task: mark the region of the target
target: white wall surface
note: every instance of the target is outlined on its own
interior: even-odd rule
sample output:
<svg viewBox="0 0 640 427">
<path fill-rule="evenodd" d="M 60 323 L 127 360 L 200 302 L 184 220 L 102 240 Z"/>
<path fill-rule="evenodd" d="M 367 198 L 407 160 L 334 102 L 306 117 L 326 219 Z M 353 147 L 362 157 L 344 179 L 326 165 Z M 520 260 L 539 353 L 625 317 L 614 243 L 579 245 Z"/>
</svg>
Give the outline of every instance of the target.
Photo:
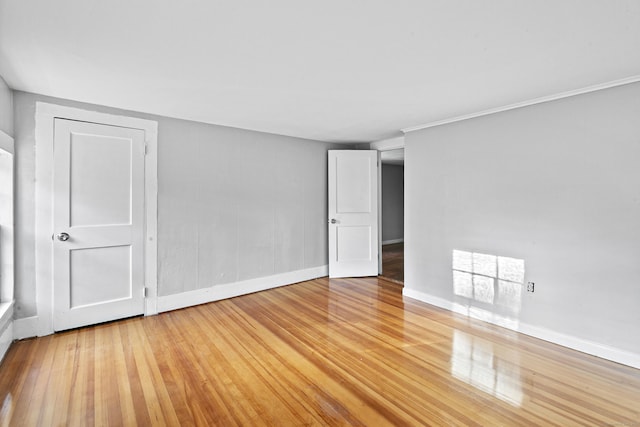
<svg viewBox="0 0 640 427">
<path fill-rule="evenodd" d="M 633 354 L 637 363 L 640 352 L 640 181 L 640 83 L 615 88 L 409 133 L 406 137 L 405 190 L 405 290 L 476 313 L 494 320 L 502 318 L 507 326 L 525 325 Z M 535 281 L 535 293 L 523 292 L 507 311 L 497 305 L 453 295 L 452 250 L 508 257 L 525 260 L 525 281 Z"/>
<path fill-rule="evenodd" d="M 382 164 L 382 239 L 383 243 L 389 241 L 403 239 L 404 235 L 404 167 L 399 165 L 394 165 Z"/>
<path fill-rule="evenodd" d="M 13 113 L 12 92 L 0 75 L 0 131 L 4 132 L 10 136 L 13 136 Z"/>
<path fill-rule="evenodd" d="M 16 319 L 36 315 L 35 293 L 34 204 L 35 153 L 34 149 L 35 103 L 39 101 L 109 113 L 158 120 L 158 206 L 159 296 L 165 296 L 212 286 L 320 266 L 327 265 L 326 187 L 327 183 L 327 151 L 332 144 L 148 115 L 52 98 L 23 92 L 14 92 L 15 124 L 17 208 L 16 225 Z"/>
<path fill-rule="evenodd" d="M 327 264 L 327 153 L 330 144 L 176 120 L 159 123 L 159 291 L 161 296 L 217 285 L 319 266 Z"/>
</svg>

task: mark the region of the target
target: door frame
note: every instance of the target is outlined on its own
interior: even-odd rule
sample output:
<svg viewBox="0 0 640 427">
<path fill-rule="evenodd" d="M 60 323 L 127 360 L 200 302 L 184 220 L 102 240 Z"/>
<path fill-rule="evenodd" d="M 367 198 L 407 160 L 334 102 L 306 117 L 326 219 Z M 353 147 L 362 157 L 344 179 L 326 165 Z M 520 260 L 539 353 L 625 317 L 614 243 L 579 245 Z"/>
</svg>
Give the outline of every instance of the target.
<svg viewBox="0 0 640 427">
<path fill-rule="evenodd" d="M 384 151 L 389 151 L 399 149 L 405 149 L 405 137 L 403 136 L 382 140 L 376 141 L 369 144 L 369 149 L 374 149 L 378 151 L 378 161 L 379 165 L 378 172 L 378 205 L 379 215 L 378 219 L 379 247 L 379 259 L 378 274 L 383 275 L 382 252 L 382 173 L 382 168 L 381 153 Z"/>
<path fill-rule="evenodd" d="M 157 278 L 157 147 L 157 121 L 103 113 L 42 102 L 36 102 L 35 128 L 35 244 L 37 327 L 37 336 L 53 334 L 53 233 L 53 174 L 54 122 L 55 118 L 74 120 L 143 130 L 145 134 L 146 153 L 144 164 L 144 190 L 145 194 L 144 213 L 145 214 L 143 256 L 144 286 L 147 291 L 144 307 L 144 316 L 157 314 L 158 285 Z"/>
</svg>

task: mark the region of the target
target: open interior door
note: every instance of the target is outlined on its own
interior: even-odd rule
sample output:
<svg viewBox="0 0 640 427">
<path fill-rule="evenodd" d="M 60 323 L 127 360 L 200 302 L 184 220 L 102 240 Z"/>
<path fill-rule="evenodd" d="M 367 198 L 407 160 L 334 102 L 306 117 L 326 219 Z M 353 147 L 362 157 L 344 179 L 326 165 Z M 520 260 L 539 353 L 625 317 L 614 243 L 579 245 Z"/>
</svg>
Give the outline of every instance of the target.
<svg viewBox="0 0 640 427">
<path fill-rule="evenodd" d="M 328 155 L 328 214 L 329 278 L 374 276 L 378 275 L 378 165 L 378 152 L 374 150 L 329 150 Z"/>
</svg>

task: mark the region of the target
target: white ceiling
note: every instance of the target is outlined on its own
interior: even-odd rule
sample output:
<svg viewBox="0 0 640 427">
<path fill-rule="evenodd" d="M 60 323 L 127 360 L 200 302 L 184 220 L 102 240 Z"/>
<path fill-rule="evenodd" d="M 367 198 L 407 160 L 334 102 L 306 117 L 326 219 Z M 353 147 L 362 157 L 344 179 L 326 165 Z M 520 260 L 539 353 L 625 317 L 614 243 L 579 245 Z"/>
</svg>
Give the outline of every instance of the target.
<svg viewBox="0 0 640 427">
<path fill-rule="evenodd" d="M 410 1 L 360 0 L 184 1 L 150 0 L 0 0 L 0 73 L 13 89 L 179 118 L 329 141 L 373 141 L 398 135 L 402 129 L 640 74 L 640 0 L 420 0 Z"/>
</svg>

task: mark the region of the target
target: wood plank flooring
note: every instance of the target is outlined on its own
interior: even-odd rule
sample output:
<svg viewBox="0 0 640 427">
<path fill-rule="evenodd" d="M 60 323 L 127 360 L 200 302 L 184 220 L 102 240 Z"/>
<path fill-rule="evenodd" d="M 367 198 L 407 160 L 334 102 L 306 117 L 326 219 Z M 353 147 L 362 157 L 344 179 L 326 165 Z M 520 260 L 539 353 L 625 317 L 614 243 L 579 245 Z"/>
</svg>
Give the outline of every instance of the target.
<svg viewBox="0 0 640 427">
<path fill-rule="evenodd" d="M 363 425 L 370 426 L 401 425 L 555 425 L 640 426 L 640 371 L 537 340 L 508 330 L 459 316 L 402 296 L 400 285 L 381 279 L 330 279 L 325 278 L 145 318 L 135 318 L 14 343 L 0 367 L 0 424 L 21 426 L 96 425 L 199 425 L 244 426 Z"/>
<path fill-rule="evenodd" d="M 404 243 L 395 243 L 397 244 L 382 245 L 382 257 L 383 271 L 382 276 L 396 282 L 400 283 L 404 283 Z"/>
</svg>

